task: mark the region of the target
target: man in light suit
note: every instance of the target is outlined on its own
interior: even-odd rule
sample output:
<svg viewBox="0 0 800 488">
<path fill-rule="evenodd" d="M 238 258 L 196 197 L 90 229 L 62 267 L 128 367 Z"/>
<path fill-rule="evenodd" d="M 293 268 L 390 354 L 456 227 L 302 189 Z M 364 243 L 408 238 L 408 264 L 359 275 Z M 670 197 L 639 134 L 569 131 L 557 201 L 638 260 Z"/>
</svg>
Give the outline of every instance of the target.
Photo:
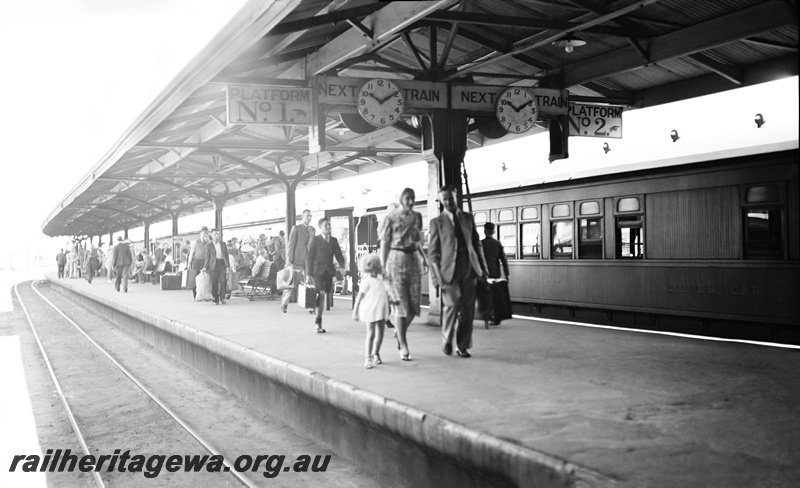
<svg viewBox="0 0 800 488">
<path fill-rule="evenodd" d="M 340 267 L 344 268 L 345 262 L 340 246 L 336 238 L 331 236 L 331 224 L 328 218 L 321 218 L 318 223 L 321 234 L 313 238 L 306 254 L 306 272 L 317 291 L 316 312 L 316 333 L 326 333 L 322 325 L 322 316 L 327 296 L 332 292 L 333 279 L 336 275 L 336 270 L 333 260 L 336 259 Z"/>
<path fill-rule="evenodd" d="M 227 291 L 227 271 L 230 266 L 230 260 L 227 245 L 221 241 L 221 232 L 217 229 L 212 229 L 212 236 L 213 241 L 207 245 L 207 255 L 204 268 L 209 272 L 211 278 L 212 294 L 215 304 L 217 305 L 226 303 L 225 298 Z"/>
<path fill-rule="evenodd" d="M 487 275 L 487 268 L 479 235 L 476 230 L 472 214 L 462 211 L 458 208 L 456 190 L 451 184 L 441 188 L 439 192 L 439 201 L 445 207 L 440 215 L 430 221 L 430 231 L 428 255 L 434 283 L 441 288 L 444 301 L 442 320 L 443 352 L 447 355 L 452 354 L 454 335 L 457 355 L 464 358 L 472 357 L 468 350 L 472 345 L 472 337 L 476 286 L 478 278 L 485 279 Z"/>
<path fill-rule="evenodd" d="M 200 232 L 200 237 L 192 242 L 188 258 L 188 266 L 195 271 L 195 275 L 199 275 L 204 269 L 207 269 L 208 259 L 208 246 L 209 242 L 208 235 L 208 227 L 202 226 Z M 196 284 L 192 286 L 193 300 L 196 296 Z"/>
<path fill-rule="evenodd" d="M 305 269 L 306 257 L 308 248 L 315 234 L 315 229 L 310 224 L 312 217 L 311 211 L 307 209 L 302 212 L 302 221 L 291 229 L 288 246 L 286 248 L 286 264 L 291 266 L 294 271 L 302 271 Z M 289 302 L 293 293 L 296 293 L 298 283 L 294 283 L 294 288 L 283 291 L 281 303 L 281 310 L 286 313 Z"/>
</svg>

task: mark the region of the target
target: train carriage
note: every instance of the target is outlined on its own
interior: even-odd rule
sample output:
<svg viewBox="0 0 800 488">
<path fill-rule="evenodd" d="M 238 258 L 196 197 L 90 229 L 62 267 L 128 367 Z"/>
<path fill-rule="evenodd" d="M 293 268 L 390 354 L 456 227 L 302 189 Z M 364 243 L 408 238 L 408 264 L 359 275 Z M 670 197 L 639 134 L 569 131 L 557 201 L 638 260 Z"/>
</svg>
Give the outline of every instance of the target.
<svg viewBox="0 0 800 488">
<path fill-rule="evenodd" d="M 780 328 L 783 336 L 797 334 L 792 327 L 799 319 L 798 292 L 800 247 L 798 241 L 798 152 L 794 149 L 703 161 L 611 175 L 589 176 L 568 181 L 486 193 L 472 198 L 476 220 L 496 222 L 498 236 L 509 258 L 511 295 L 519 310 L 538 312 L 555 307 L 569 311 L 590 310 L 602 312 L 608 320 L 619 314 L 637 313 L 649 320 L 680 316 L 697 320 L 706 330 L 714 324 L 736 322 L 771 325 L 773 333 Z"/>
</svg>

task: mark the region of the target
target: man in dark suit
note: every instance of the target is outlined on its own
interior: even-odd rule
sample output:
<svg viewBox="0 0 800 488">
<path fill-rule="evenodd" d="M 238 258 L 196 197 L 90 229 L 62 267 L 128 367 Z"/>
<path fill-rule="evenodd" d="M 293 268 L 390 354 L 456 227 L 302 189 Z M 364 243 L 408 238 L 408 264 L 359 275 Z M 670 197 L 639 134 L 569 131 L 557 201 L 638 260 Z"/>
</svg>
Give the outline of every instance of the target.
<svg viewBox="0 0 800 488">
<path fill-rule="evenodd" d="M 307 209 L 302 212 L 302 221 L 291 229 L 288 246 L 286 248 L 286 264 L 291 266 L 294 271 L 303 271 L 305 267 L 307 252 L 309 246 L 315 234 L 315 229 L 310 224 L 312 217 L 311 211 Z M 281 302 L 281 309 L 285 314 L 293 293 L 296 296 L 297 282 L 293 289 L 284 290 Z"/>
<path fill-rule="evenodd" d="M 66 256 L 62 248 L 57 255 L 56 258 L 58 269 L 58 278 L 60 279 L 64 277 L 64 272 L 66 264 Z"/>
<path fill-rule="evenodd" d="M 470 358 L 471 354 L 467 351 L 472 345 L 472 336 L 477 278 L 486 279 L 487 269 L 479 236 L 476 230 L 472 214 L 462 211 L 458 208 L 456 190 L 451 184 L 440 188 L 439 199 L 444 208 L 440 215 L 430 221 L 430 231 L 428 255 L 433 278 L 436 285 L 441 287 L 444 304 L 442 312 L 442 322 L 443 350 L 446 355 L 452 354 L 454 336 L 459 357 Z"/>
<path fill-rule="evenodd" d="M 337 272 L 333 261 L 334 257 L 342 268 L 346 264 L 341 249 L 337 240 L 331 236 L 331 224 L 327 218 L 321 218 L 318 223 L 322 234 L 313 238 L 307 252 L 305 268 L 308 277 L 317 290 L 316 315 L 315 323 L 318 334 L 326 332 L 322 327 L 322 315 L 327 294 L 331 294 L 333 278 Z"/>
<path fill-rule="evenodd" d="M 484 226 L 484 230 L 485 238 L 481 241 L 488 272 L 488 278 L 493 279 L 501 278 L 501 267 L 507 281 L 509 278 L 509 269 L 507 259 L 502 244 L 494 238 L 495 230 L 495 224 L 491 222 L 487 222 Z M 498 318 L 497 314 L 493 314 L 492 320 L 486 325 L 499 326 L 502 319 Z M 494 311 L 501 309 L 505 310 L 505 306 L 492 300 Z"/>
<path fill-rule="evenodd" d="M 121 283 L 123 283 L 123 289 L 127 294 L 128 288 L 128 281 L 130 274 L 130 269 L 131 265 L 134 261 L 133 251 L 131 249 L 127 240 L 123 241 L 122 237 L 118 237 L 118 242 L 113 249 L 113 256 L 111 261 L 116 271 L 115 289 L 119 292 Z"/>
<path fill-rule="evenodd" d="M 216 305 L 222 304 L 226 303 L 225 298 L 227 291 L 227 270 L 230 266 L 230 261 L 227 246 L 221 239 L 221 232 L 217 229 L 212 229 L 212 242 L 207 243 L 207 255 L 205 264 L 205 268 L 211 277 L 212 295 Z"/>
</svg>

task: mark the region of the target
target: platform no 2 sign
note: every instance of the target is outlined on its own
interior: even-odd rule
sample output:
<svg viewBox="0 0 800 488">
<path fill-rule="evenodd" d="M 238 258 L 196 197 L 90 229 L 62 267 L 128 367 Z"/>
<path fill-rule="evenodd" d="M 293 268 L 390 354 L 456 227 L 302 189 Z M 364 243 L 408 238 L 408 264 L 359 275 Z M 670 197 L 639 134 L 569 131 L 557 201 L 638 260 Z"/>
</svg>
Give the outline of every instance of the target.
<svg viewBox="0 0 800 488">
<path fill-rule="evenodd" d="M 622 138 L 622 116 L 623 108 L 620 106 L 594 105 L 577 103 L 570 103 L 569 113 L 570 131 L 569 135 L 574 136 L 612 138 Z"/>
</svg>

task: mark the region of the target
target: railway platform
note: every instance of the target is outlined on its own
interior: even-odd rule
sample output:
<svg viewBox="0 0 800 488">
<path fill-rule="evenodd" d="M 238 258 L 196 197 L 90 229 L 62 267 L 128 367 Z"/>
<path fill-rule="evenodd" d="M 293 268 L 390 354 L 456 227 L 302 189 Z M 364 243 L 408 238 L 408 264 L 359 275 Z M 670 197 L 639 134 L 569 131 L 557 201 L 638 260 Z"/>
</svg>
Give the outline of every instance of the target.
<svg viewBox="0 0 800 488">
<path fill-rule="evenodd" d="M 471 359 L 442 354 L 439 330 L 417 319 L 408 332 L 412 362 L 401 362 L 389 329 L 381 353 L 383 364 L 369 370 L 363 369 L 364 326 L 350 319 L 350 301 L 338 300 L 323 319 L 327 334 L 315 334 L 312 316 L 295 304 L 281 314 L 279 302 L 230 300 L 224 307 L 208 302 L 193 303 L 189 290 L 165 291 L 148 284 L 131 284 L 129 293 L 119 293 L 102 277 L 89 284 L 83 280 L 58 280 L 54 273 L 45 276 L 53 288 L 106 316 L 289 425 L 309 434 L 360 466 L 371 469 L 392 486 L 789 486 L 800 478 L 799 455 L 800 349 L 594 328 L 535 320 L 513 319 L 487 331 L 476 322 Z"/>
</svg>

